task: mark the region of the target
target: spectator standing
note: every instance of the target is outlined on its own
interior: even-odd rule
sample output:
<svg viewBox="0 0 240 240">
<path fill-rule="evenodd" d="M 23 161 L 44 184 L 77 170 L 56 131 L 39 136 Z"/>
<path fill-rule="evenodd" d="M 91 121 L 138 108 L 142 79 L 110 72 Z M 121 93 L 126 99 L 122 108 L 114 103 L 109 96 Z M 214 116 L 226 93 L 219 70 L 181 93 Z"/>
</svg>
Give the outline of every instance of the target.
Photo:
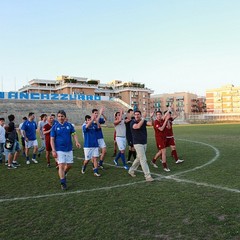
<svg viewBox="0 0 240 240">
<path fill-rule="evenodd" d="M 2 164 L 3 160 L 3 155 L 4 149 L 5 139 L 6 141 L 5 137 L 5 133 L 6 134 L 4 126 L 5 124 L 5 120 L 4 118 L 0 118 L 0 164 Z"/>
<path fill-rule="evenodd" d="M 21 150 L 20 145 L 18 140 L 18 136 L 15 125 L 14 120 L 15 120 L 15 116 L 12 114 L 8 116 L 9 123 L 7 128 L 6 135 L 7 139 L 9 139 L 13 144 L 14 145 L 10 148 L 6 148 L 6 145 L 5 148 L 5 153 L 8 157 L 8 169 L 13 169 L 19 167 L 20 165 L 17 161 L 19 154 Z"/>
</svg>

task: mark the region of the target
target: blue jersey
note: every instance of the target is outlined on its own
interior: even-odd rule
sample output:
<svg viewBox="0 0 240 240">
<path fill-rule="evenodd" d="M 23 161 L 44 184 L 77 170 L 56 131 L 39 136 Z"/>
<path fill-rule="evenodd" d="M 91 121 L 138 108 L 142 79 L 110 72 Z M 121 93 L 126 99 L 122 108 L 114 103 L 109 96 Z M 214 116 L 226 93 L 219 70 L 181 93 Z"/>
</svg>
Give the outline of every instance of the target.
<svg viewBox="0 0 240 240">
<path fill-rule="evenodd" d="M 56 151 L 60 151 L 67 152 L 72 151 L 72 133 L 75 133 L 75 130 L 71 123 L 65 122 L 62 124 L 58 122 L 54 124 L 51 130 L 50 135 L 52 137 L 54 137 L 54 139 Z"/>
<path fill-rule="evenodd" d="M 102 129 L 100 128 L 98 128 L 97 133 L 97 139 L 102 139 L 103 137 Z M 99 124 L 104 124 L 105 122 L 104 118 L 99 118 Z"/>
<path fill-rule="evenodd" d="M 53 122 L 52 126 L 58 123 L 58 121 L 54 119 Z"/>
<path fill-rule="evenodd" d="M 36 133 L 37 125 L 35 121 L 32 121 L 26 120 L 23 124 L 21 128 L 21 130 L 24 130 L 26 134 L 26 136 L 28 139 L 28 140 L 32 141 L 36 140 Z"/>
<path fill-rule="evenodd" d="M 92 123 L 88 128 L 86 128 L 86 124 L 85 122 L 82 126 L 82 130 L 84 138 L 84 148 L 87 148 L 98 147 L 98 143 L 97 134 L 98 129 L 97 124 Z"/>
</svg>

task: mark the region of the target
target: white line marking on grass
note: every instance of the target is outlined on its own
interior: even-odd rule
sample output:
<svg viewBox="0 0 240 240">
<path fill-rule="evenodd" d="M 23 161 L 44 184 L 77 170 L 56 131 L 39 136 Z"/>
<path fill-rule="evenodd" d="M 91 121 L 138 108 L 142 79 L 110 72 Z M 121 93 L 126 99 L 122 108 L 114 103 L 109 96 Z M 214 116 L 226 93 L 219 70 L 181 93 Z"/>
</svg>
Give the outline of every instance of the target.
<svg viewBox="0 0 240 240">
<path fill-rule="evenodd" d="M 73 191 L 67 192 L 69 191 L 63 192 L 50 194 L 40 195 L 30 196 L 22 197 L 10 198 L 4 199 L 0 199 L 0 203 L 5 202 L 9 202 L 22 200 L 35 199 L 46 198 L 58 196 L 62 196 L 76 194 L 92 192 L 97 191 L 106 190 L 110 190 L 116 188 L 126 187 L 142 183 L 146 183 L 146 181 L 145 180 L 141 180 L 143 181 L 139 181 L 125 184 L 113 185 L 115 186 L 102 187 L 98 188 L 81 190 Z"/>
<path fill-rule="evenodd" d="M 184 171 L 171 175 L 172 176 L 177 176 L 190 172 L 200 169 L 206 166 L 211 164 L 216 161 L 219 157 L 220 155 L 220 151 L 215 147 L 209 144 L 201 142 L 188 140 L 182 139 L 176 139 L 178 140 L 190 142 L 203 145 L 207 146 L 211 148 L 215 151 L 215 155 L 211 160 L 204 164 L 200 166 L 195 167 L 195 168 Z"/>
<path fill-rule="evenodd" d="M 173 180 L 177 182 L 181 182 L 185 183 L 194 184 L 200 186 L 208 187 L 217 189 L 224 190 L 236 193 L 240 193 L 240 190 L 238 189 L 234 189 L 226 187 L 224 187 L 217 185 L 210 184 L 206 183 L 196 182 L 191 180 L 175 178 L 174 176 L 176 175 L 170 175 L 166 176 L 161 174 L 151 172 L 151 175 L 156 176 L 158 177 L 153 180 L 158 180 L 162 179 Z M 123 168 L 124 167 L 114 165 L 112 164 L 105 163 L 105 165 L 106 165 L 119 168 Z M 136 172 L 138 172 L 142 173 L 144 172 L 140 170 L 136 170 Z"/>
<path fill-rule="evenodd" d="M 200 169 L 206 166 L 211 164 L 216 161 L 219 157 L 220 155 L 220 151 L 215 147 L 209 144 L 197 141 L 193 141 L 184 139 L 177 139 L 177 140 L 190 142 L 198 144 L 204 145 L 213 149 L 215 153 L 215 155 L 211 160 L 204 164 L 200 166 L 194 167 L 196 168 L 191 169 L 167 176 L 156 173 L 150 173 L 154 176 L 155 176 L 159 177 L 155 180 L 157 180 L 161 178 L 173 180 L 177 182 L 183 182 L 193 184 L 200 186 L 209 187 L 217 189 L 224 190 L 236 193 L 240 193 L 240 190 L 238 189 L 234 189 L 206 183 L 197 182 L 190 180 L 175 178 L 175 176 L 177 176 L 190 172 Z M 116 166 L 112 164 L 110 164 L 104 163 L 110 166 L 116 167 L 120 167 L 121 166 Z M 143 171 L 139 170 L 137 170 L 137 172 L 142 172 L 143 174 Z"/>
<path fill-rule="evenodd" d="M 219 150 L 211 145 L 205 143 L 194 141 L 187 140 L 183 139 L 179 139 L 177 140 L 187 141 L 199 144 L 205 145 L 212 148 L 215 152 L 216 153 L 215 157 L 208 162 L 202 165 L 189 170 L 184 171 L 179 173 L 167 176 L 155 173 L 150 173 L 153 175 L 158 177 L 154 179 L 156 180 L 160 180 L 161 178 L 169 180 L 173 180 L 177 182 L 181 182 L 198 185 L 199 186 L 209 187 L 217 189 L 224 190 L 236 193 L 240 193 L 240 189 L 233 189 L 216 185 L 206 183 L 202 183 L 189 180 L 181 179 L 173 177 L 179 175 L 199 169 L 200 169 L 214 162 L 220 155 L 220 154 Z M 145 183 L 147 182 L 144 179 L 143 181 L 139 181 L 131 183 L 123 184 L 112 186 L 98 188 L 81 190 L 69 192 L 64 192 L 51 194 L 39 195 L 24 197 L 20 197 L 4 199 L 0 199 L 0 203 L 3 202 L 9 202 L 23 200 L 33 199 L 50 198 L 48 197 L 62 196 L 76 194 L 91 192 L 96 191 L 106 190 L 110 190 L 116 188 L 126 187 L 138 184 Z M 119 168 L 123 168 L 122 167 L 107 163 L 103 163 L 106 165 Z M 82 159 L 84 158 L 77 157 L 75 158 L 83 160 Z M 140 170 L 136 170 L 139 172 L 144 173 Z"/>
<path fill-rule="evenodd" d="M 214 162 L 218 159 L 220 155 L 220 151 L 215 147 L 209 144 L 197 141 L 193 141 L 184 139 L 177 139 L 177 140 L 190 142 L 193 143 L 204 145 L 213 149 L 215 153 L 215 155 L 211 160 L 204 164 L 191 169 L 179 172 L 175 174 L 169 175 L 172 177 L 181 175 L 185 173 L 191 172 L 202 168 L 213 163 Z M 104 163 L 105 164 L 111 166 L 119 167 L 121 166 L 116 166 L 116 165 Z M 158 175 L 164 177 L 166 176 L 163 175 Z M 143 171 L 138 171 L 141 172 Z"/>
<path fill-rule="evenodd" d="M 230 192 L 239 193 L 240 193 L 240 190 L 238 189 L 234 189 L 226 187 L 221 187 L 223 186 L 216 185 L 205 183 L 197 182 L 190 180 L 175 178 L 171 176 L 167 177 L 164 178 L 169 179 L 176 181 L 177 182 L 181 182 L 185 183 L 194 184 L 198 186 L 201 186 L 213 188 L 221 190 L 225 190 Z"/>
</svg>

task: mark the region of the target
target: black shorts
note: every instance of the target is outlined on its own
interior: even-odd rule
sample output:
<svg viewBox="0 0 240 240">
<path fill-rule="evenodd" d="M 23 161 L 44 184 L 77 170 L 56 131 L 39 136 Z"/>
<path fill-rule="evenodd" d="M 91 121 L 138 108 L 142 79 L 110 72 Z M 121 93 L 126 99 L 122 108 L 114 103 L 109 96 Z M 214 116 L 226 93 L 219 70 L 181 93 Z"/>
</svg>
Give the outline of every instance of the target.
<svg viewBox="0 0 240 240">
<path fill-rule="evenodd" d="M 128 146 L 133 147 L 133 143 L 132 138 L 127 138 Z"/>
<path fill-rule="evenodd" d="M 21 137 L 21 142 L 23 147 L 25 147 L 25 141 L 24 137 Z"/>
</svg>

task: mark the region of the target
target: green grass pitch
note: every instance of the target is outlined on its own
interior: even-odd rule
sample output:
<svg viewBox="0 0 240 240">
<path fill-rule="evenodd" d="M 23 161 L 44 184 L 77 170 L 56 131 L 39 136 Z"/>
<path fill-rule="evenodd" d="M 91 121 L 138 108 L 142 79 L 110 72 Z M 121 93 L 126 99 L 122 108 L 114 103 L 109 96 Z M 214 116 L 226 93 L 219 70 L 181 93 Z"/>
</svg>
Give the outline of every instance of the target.
<svg viewBox="0 0 240 240">
<path fill-rule="evenodd" d="M 100 170 L 101 178 L 94 177 L 90 165 L 84 175 L 80 174 L 83 155 L 83 149 L 74 149 L 75 163 L 67 177 L 69 189 L 65 192 L 61 191 L 58 176 L 55 167 L 48 168 L 43 153 L 39 159 L 39 164 L 26 165 L 24 159 L 20 156 L 21 167 L 15 170 L 9 170 L 2 164 L 0 168 L 0 239 L 22 240 L 33 239 L 123 239 L 190 239 L 215 239 L 219 240 L 234 239 L 240 239 L 240 124 L 217 124 L 215 125 L 194 125 L 174 126 L 174 130 L 178 154 L 180 158 L 186 161 L 178 166 L 171 157 L 169 149 L 167 156 L 168 164 L 171 172 L 167 173 L 163 171 L 160 163 L 158 160 L 158 170 L 150 166 L 153 178 L 157 180 L 151 183 L 144 181 L 143 173 L 139 171 L 136 178 L 131 178 L 125 169 L 113 166 L 113 129 L 104 127 L 104 134 L 108 152 L 105 161 L 105 170 Z M 156 151 L 153 129 L 148 127 L 148 146 L 147 151 L 148 163 L 152 158 Z M 82 145 L 82 132 L 78 131 L 79 138 Z"/>
</svg>

